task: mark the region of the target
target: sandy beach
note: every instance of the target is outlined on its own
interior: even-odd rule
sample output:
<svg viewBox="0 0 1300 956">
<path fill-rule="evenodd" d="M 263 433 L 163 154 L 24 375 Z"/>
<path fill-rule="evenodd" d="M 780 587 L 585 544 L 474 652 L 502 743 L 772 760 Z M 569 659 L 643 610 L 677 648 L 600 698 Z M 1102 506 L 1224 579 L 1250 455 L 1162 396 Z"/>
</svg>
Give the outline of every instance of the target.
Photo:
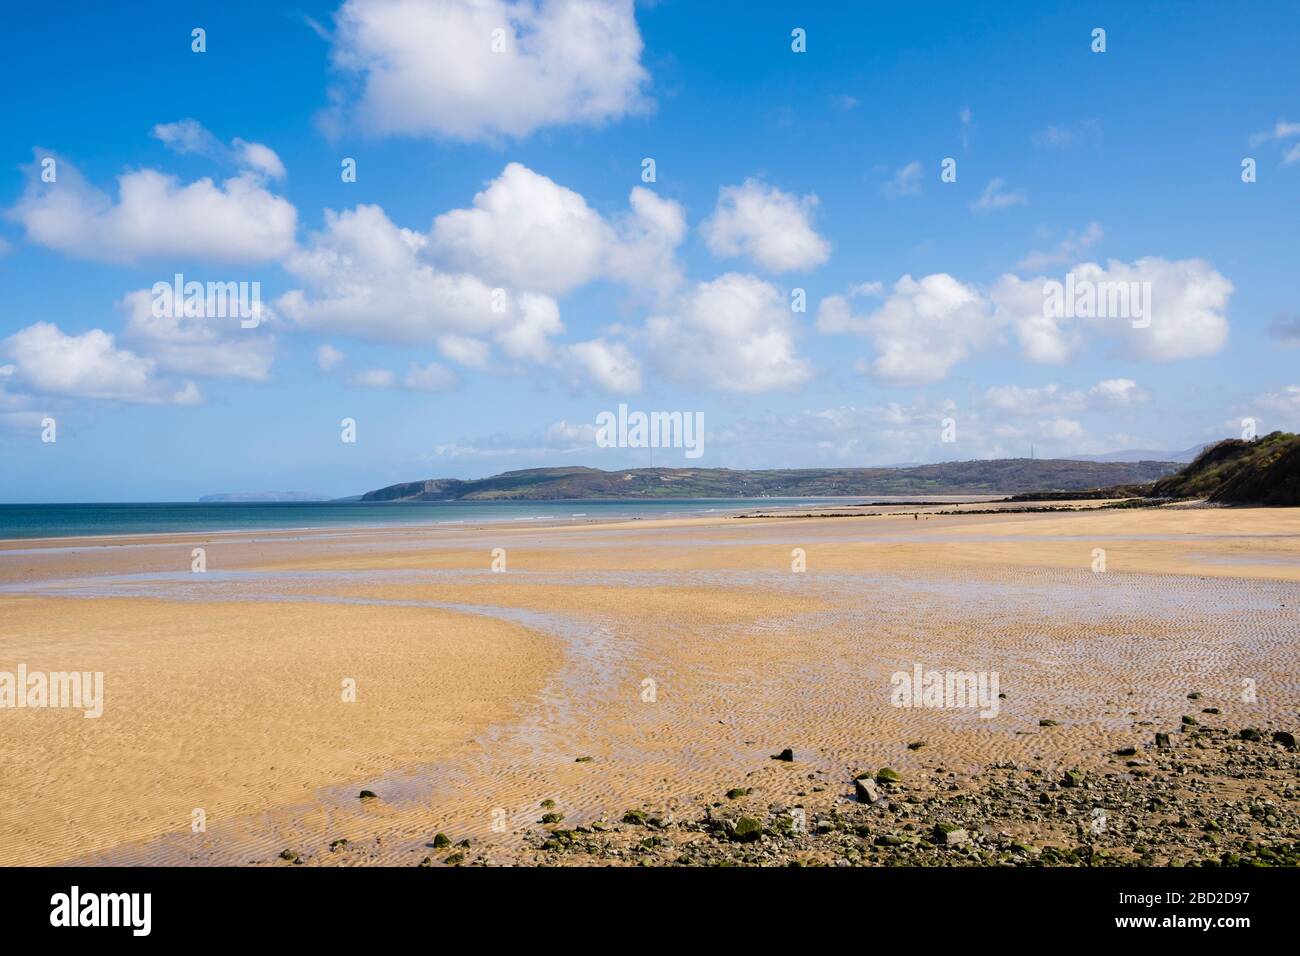
<svg viewBox="0 0 1300 956">
<path fill-rule="evenodd" d="M 858 770 L 890 766 L 911 783 L 951 772 L 966 780 L 1004 765 L 1048 775 L 1110 773 L 1115 751 L 1144 748 L 1193 712 L 1226 728 L 1295 731 L 1300 704 L 1300 512 L 1275 509 L 1158 509 L 939 515 L 951 505 L 846 517 L 727 517 L 554 526 L 485 525 L 2 542 L 0 546 L 0 670 L 103 672 L 103 715 L 53 707 L 0 709 L 0 864 L 126 863 L 287 865 L 554 862 L 536 855 L 537 834 L 619 822 L 629 810 L 680 818 L 740 787 L 755 807 L 797 794 L 811 815 L 851 800 Z M 997 691 L 980 706 L 899 706 L 894 675 L 916 670 L 996 675 Z M 192 571 L 193 549 L 204 548 L 206 571 Z"/>
</svg>

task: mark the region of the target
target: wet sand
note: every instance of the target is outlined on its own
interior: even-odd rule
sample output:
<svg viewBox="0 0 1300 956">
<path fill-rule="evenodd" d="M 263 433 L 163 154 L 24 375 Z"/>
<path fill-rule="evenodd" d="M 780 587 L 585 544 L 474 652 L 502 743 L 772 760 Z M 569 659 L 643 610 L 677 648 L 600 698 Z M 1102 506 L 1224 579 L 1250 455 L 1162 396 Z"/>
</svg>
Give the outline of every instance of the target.
<svg viewBox="0 0 1300 956">
<path fill-rule="evenodd" d="M 742 786 L 775 792 L 816 777 L 838 780 L 857 767 L 891 765 L 907 775 L 935 765 L 970 773 L 999 762 L 1043 768 L 1096 767 L 1148 724 L 1177 722 L 1190 694 L 1241 726 L 1292 726 L 1300 706 L 1300 512 L 1272 509 L 1175 509 L 941 516 L 950 507 L 894 508 L 872 517 L 678 519 L 570 526 L 467 526 L 0 543 L 0 669 L 104 671 L 104 716 L 93 720 L 66 710 L 0 710 L 0 863 L 280 863 L 285 849 L 311 864 L 420 863 L 436 833 L 471 841 L 479 860 L 513 862 L 547 809 L 578 826 L 643 806 L 668 815 Z M 998 674 L 1002 694 L 992 718 L 971 707 L 894 707 L 890 675 L 914 668 Z M 191 573 L 192 548 L 206 549 L 207 572 Z M 340 700 L 344 679 L 357 680 L 356 703 Z M 505 572 L 491 570 L 495 548 L 505 549 Z M 202 833 L 191 825 L 196 807 L 206 812 Z M 795 762 L 769 759 L 790 746 Z M 800 548 L 807 570 L 791 570 Z"/>
</svg>

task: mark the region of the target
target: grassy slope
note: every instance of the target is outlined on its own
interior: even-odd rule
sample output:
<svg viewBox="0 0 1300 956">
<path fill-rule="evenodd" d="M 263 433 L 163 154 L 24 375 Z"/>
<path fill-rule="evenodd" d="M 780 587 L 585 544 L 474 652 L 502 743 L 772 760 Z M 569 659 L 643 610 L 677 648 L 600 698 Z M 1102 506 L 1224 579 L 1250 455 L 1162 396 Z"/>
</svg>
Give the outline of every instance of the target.
<svg viewBox="0 0 1300 956">
<path fill-rule="evenodd" d="M 1274 431 L 1251 442 L 1229 439 L 1210 446 L 1180 472 L 1157 481 L 1147 494 L 1152 497 L 1183 498 L 1203 498 L 1222 503 L 1248 503 L 1274 505 L 1300 505 L 1300 435 Z"/>
</svg>

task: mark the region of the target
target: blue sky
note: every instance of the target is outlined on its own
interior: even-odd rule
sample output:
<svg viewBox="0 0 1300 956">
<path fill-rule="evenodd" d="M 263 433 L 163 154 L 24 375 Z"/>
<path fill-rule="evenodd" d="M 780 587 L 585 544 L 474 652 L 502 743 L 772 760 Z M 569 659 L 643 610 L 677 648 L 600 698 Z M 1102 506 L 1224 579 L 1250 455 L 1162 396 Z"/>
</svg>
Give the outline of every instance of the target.
<svg viewBox="0 0 1300 956">
<path fill-rule="evenodd" d="M 705 413 L 703 457 L 660 449 L 654 464 L 741 467 L 859 466 L 971 458 L 1182 448 L 1239 432 L 1246 416 L 1262 431 L 1300 427 L 1300 267 L 1300 114 L 1294 58 L 1300 11 L 1293 3 L 900 4 L 654 3 L 346 2 L 16 6 L 0 44 L 6 103 L 0 182 L 0 500 L 188 500 L 210 492 L 296 489 L 346 495 L 417 477 L 472 477 L 537 465 L 647 466 L 649 450 L 596 447 L 595 416 L 614 407 Z M 201 282 L 260 282 L 263 311 L 254 330 L 225 315 L 150 320 L 151 288 L 177 273 Z M 1149 328 L 1118 316 L 1043 320 L 1042 284 L 1077 279 L 1152 283 Z M 340 441 L 341 419 L 357 421 L 357 442 Z M 940 181 L 942 160 L 956 160 L 956 182 Z M 341 181 L 343 158 L 356 160 L 356 182 Z M 57 442 L 41 441 L 44 418 L 56 421 Z M 1106 52 L 1092 52 L 1094 27 L 1105 29 Z M 192 51 L 193 28 L 206 30 L 206 51 Z M 794 29 L 806 31 L 806 52 L 791 50 Z M 793 289 L 805 290 L 806 312 L 791 309 Z M 1256 182 L 1241 181 L 1246 157 L 1255 160 Z M 956 441 L 941 441 L 943 419 L 954 420 Z M 55 182 L 40 179 L 45 158 L 54 158 Z"/>
</svg>

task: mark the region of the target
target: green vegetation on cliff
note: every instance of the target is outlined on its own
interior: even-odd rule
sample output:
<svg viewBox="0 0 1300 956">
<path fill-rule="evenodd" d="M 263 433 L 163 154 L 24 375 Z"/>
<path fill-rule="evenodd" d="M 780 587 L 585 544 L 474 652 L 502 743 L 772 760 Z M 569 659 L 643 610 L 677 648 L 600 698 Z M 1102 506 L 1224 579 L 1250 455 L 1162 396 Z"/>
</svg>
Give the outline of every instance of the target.
<svg viewBox="0 0 1300 956">
<path fill-rule="evenodd" d="M 1229 504 L 1300 505 L 1300 435 L 1276 431 L 1252 441 L 1228 439 L 1207 447 L 1192 462 L 1177 473 L 1156 481 L 1147 493 L 1148 497 L 1171 498 L 1205 498 L 1213 502 Z"/>
</svg>

